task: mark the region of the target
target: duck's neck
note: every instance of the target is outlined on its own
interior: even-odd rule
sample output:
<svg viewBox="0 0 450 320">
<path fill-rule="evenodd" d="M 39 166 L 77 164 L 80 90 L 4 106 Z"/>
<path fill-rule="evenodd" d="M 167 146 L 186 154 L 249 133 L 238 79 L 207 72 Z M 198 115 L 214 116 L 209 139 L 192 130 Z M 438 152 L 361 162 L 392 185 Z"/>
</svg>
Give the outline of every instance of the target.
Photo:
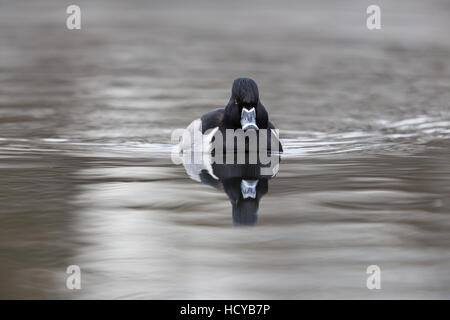
<svg viewBox="0 0 450 320">
<path fill-rule="evenodd" d="M 236 129 L 241 128 L 241 125 L 240 120 L 241 116 L 239 113 L 239 108 L 236 106 L 232 105 L 228 105 L 225 109 L 224 117 L 223 121 L 226 128 L 232 129 Z"/>
</svg>

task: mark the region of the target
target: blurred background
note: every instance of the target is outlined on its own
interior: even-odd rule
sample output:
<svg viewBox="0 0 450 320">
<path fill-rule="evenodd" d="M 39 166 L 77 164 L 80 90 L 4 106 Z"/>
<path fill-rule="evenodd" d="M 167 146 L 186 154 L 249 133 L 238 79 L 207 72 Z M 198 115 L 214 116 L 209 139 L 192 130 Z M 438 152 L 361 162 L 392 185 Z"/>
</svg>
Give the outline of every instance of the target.
<svg viewBox="0 0 450 320">
<path fill-rule="evenodd" d="M 445 0 L 359 1 L 113 1 L 0 0 L 0 267 L 0 298 L 113 299 L 297 299 L 328 298 L 375 299 L 450 298 L 450 163 L 450 2 Z M 213 108 L 224 107 L 229 98 L 232 81 L 238 77 L 251 77 L 258 83 L 261 99 L 280 133 L 285 150 L 278 175 L 268 183 L 268 192 L 259 203 L 258 224 L 252 227 L 233 227 L 231 205 L 227 194 L 189 179 L 182 165 L 172 164 L 170 134 Z M 381 6 L 381 30 L 366 29 L 366 8 L 372 3 Z M 81 30 L 66 29 L 66 7 L 72 4 L 81 6 Z M 375 264 L 381 267 L 381 290 L 366 289 L 366 267 Z M 82 290 L 66 289 L 67 266 L 81 266 Z"/>
</svg>

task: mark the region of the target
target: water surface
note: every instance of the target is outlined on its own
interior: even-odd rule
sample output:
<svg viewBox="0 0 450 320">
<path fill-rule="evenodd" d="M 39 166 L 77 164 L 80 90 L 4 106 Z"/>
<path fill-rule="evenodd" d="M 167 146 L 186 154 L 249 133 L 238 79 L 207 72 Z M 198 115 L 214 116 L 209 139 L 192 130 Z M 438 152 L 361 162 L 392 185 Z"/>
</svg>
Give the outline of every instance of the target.
<svg viewBox="0 0 450 320">
<path fill-rule="evenodd" d="M 53 0 L 31 4 L 27 1 L 5 1 L 0 8 L 0 298 L 156 298 L 160 299 L 231 298 L 278 299 L 317 298 L 450 298 L 450 180 L 450 42 L 448 38 L 450 7 L 446 1 L 381 1 L 383 30 L 369 32 L 365 26 L 365 1 L 306 3 L 257 1 L 214 4 L 207 0 L 178 5 L 161 2 L 77 1 L 82 8 L 83 23 L 80 31 L 65 30 L 65 8 Z M 249 75 L 258 82 L 262 100 L 280 133 L 285 151 L 277 175 L 267 183 L 267 192 L 260 200 L 255 226 L 233 225 L 232 202 L 224 191 L 190 179 L 183 166 L 171 162 L 171 131 L 187 126 L 193 119 L 214 108 L 223 107 L 228 100 L 233 78 Z M 82 269 L 82 290 L 67 290 L 65 269 L 74 263 Z M 366 267 L 375 263 L 382 269 L 382 290 L 366 289 Z"/>
</svg>

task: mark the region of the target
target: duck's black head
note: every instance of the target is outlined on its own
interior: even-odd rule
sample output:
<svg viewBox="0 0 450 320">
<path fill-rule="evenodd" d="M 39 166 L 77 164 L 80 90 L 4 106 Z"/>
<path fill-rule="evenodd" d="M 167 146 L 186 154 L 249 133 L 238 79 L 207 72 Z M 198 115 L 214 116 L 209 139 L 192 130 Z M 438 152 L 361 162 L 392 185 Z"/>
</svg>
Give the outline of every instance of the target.
<svg viewBox="0 0 450 320">
<path fill-rule="evenodd" d="M 254 107 L 256 108 L 259 101 L 259 94 L 258 87 L 255 81 L 249 78 L 237 78 L 233 83 L 232 90 L 232 94 L 231 98 L 234 99 L 234 103 L 239 105 L 241 107 L 245 107 L 250 108 Z"/>
<path fill-rule="evenodd" d="M 232 87 L 230 100 L 225 110 L 225 120 L 227 127 L 234 129 L 241 128 L 245 130 L 248 129 L 258 129 L 267 128 L 268 118 L 267 112 L 261 103 L 259 97 L 259 92 L 258 87 L 255 81 L 249 78 L 238 78 L 234 80 Z"/>
</svg>

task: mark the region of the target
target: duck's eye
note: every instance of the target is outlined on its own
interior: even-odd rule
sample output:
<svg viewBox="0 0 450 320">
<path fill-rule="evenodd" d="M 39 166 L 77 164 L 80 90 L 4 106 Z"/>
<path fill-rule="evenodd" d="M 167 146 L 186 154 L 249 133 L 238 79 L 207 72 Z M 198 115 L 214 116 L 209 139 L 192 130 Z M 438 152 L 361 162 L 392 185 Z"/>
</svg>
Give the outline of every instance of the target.
<svg viewBox="0 0 450 320">
<path fill-rule="evenodd" d="M 238 104 L 237 100 L 235 100 L 234 103 L 237 104 Z"/>
</svg>

